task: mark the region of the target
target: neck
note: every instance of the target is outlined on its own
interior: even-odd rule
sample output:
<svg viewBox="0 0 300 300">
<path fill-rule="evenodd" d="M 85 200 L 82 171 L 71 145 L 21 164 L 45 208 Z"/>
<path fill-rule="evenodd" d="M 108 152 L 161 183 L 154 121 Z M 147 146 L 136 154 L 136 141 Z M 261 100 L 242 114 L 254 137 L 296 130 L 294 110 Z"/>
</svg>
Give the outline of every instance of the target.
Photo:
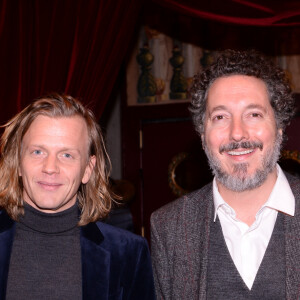
<svg viewBox="0 0 300 300">
<path fill-rule="evenodd" d="M 42 212 L 33 207 L 26 203 L 24 203 L 24 215 L 20 218 L 19 222 L 31 230 L 45 234 L 59 234 L 67 232 L 76 228 L 79 220 L 79 211 L 77 203 L 71 207 L 61 212 L 55 213 L 48 213 Z"/>
<path fill-rule="evenodd" d="M 271 193 L 276 182 L 277 176 L 277 172 L 276 167 L 274 169 L 268 176 L 264 183 L 260 186 L 252 190 L 247 190 L 242 192 L 238 192 L 230 190 L 217 181 L 218 190 L 224 201 L 234 209 L 236 213 L 237 218 L 249 226 L 251 226 L 255 220 L 255 217 L 260 208 L 266 203 Z"/>
</svg>

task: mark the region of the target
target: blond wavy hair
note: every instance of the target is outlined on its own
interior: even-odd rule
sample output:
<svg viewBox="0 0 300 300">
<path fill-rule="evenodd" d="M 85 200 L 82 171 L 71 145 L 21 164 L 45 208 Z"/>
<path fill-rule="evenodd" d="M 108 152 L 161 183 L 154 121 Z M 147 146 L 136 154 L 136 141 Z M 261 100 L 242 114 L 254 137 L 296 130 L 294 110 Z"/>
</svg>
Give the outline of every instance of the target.
<svg viewBox="0 0 300 300">
<path fill-rule="evenodd" d="M 76 99 L 67 95 L 52 94 L 37 99 L 29 105 L 4 125 L 5 130 L 1 138 L 0 151 L 1 149 L 0 166 L 0 207 L 5 210 L 13 220 L 17 220 L 20 215 L 24 214 L 23 189 L 22 178 L 18 175 L 18 170 L 21 160 L 21 145 L 23 137 L 36 117 L 40 115 L 56 118 L 59 117 L 64 117 L 81 116 L 85 121 L 88 129 L 89 141 L 89 156 L 96 156 L 96 162 L 89 181 L 85 184 L 80 185 L 77 195 L 81 213 L 79 225 L 82 226 L 106 217 L 111 208 L 113 200 L 112 193 L 109 187 L 109 183 L 110 161 L 106 151 L 102 133 L 100 128 L 92 112 L 86 108 Z"/>
</svg>

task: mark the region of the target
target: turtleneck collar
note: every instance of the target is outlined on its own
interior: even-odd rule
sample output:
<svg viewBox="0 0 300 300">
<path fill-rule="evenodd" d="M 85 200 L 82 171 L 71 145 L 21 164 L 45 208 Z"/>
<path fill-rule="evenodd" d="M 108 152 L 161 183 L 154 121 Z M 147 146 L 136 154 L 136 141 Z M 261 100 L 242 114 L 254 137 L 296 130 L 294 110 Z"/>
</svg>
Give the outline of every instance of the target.
<svg viewBox="0 0 300 300">
<path fill-rule="evenodd" d="M 68 209 L 61 212 L 55 213 L 48 213 L 42 212 L 34 208 L 26 203 L 24 203 L 24 216 L 20 217 L 19 223 L 23 225 L 29 229 L 34 231 L 46 234 L 60 234 L 65 233 L 72 230 L 72 229 L 76 228 L 79 221 L 79 209 L 77 203 Z"/>
</svg>

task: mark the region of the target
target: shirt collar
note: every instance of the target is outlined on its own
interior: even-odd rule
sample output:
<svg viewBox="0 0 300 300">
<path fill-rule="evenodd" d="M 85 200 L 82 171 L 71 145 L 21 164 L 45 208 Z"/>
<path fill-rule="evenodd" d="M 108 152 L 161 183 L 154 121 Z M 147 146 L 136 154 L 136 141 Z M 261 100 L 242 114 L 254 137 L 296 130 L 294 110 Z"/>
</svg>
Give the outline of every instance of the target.
<svg viewBox="0 0 300 300">
<path fill-rule="evenodd" d="M 261 207 L 268 207 L 287 214 L 293 216 L 295 212 L 295 198 L 293 194 L 287 179 L 285 175 L 279 165 L 277 163 L 277 179 L 274 186 L 272 191 L 266 203 Z M 224 200 L 220 194 L 217 187 L 216 178 L 213 178 L 213 197 L 215 210 L 214 213 L 214 221 L 216 220 L 217 212 L 220 206 L 224 205 L 229 206 Z"/>
</svg>

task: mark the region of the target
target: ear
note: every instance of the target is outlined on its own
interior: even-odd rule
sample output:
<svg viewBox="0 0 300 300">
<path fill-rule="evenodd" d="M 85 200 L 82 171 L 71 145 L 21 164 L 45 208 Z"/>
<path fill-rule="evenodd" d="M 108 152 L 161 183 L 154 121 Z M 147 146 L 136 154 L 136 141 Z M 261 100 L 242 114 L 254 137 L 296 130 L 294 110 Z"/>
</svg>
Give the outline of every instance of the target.
<svg viewBox="0 0 300 300">
<path fill-rule="evenodd" d="M 279 127 L 278 132 L 282 138 L 283 132 L 282 128 L 281 127 L 280 129 Z"/>
<path fill-rule="evenodd" d="M 86 184 L 89 180 L 91 176 L 91 175 L 96 163 L 96 158 L 95 156 L 91 156 L 89 159 L 89 161 L 85 169 L 84 174 L 82 180 L 82 184 Z"/>
</svg>

